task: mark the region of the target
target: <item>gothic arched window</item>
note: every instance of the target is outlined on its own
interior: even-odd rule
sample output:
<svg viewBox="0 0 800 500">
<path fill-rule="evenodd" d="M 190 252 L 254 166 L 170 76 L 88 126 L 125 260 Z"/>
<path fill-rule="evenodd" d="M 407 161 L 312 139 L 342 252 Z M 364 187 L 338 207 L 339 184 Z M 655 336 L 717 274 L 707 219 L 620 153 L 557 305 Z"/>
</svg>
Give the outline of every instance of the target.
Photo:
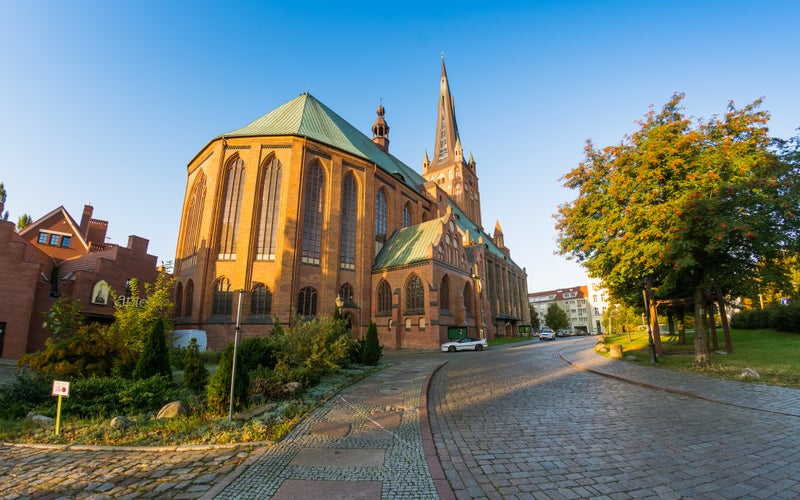
<svg viewBox="0 0 800 500">
<path fill-rule="evenodd" d="M 212 315 L 226 315 L 230 316 L 232 312 L 233 297 L 233 293 L 230 282 L 226 277 L 220 277 L 215 281 L 214 286 L 212 310 Z"/>
<path fill-rule="evenodd" d="M 183 283 L 178 282 L 176 286 L 175 303 L 175 317 L 179 318 L 181 317 L 183 298 Z"/>
<path fill-rule="evenodd" d="M 343 186 L 341 212 L 341 229 L 340 268 L 354 270 L 355 268 L 356 230 L 357 220 L 357 187 L 355 177 L 350 173 L 345 176 Z"/>
<path fill-rule="evenodd" d="M 257 283 L 253 288 L 251 295 L 251 315 L 258 316 L 268 316 L 271 314 L 272 298 L 272 292 L 263 283 Z"/>
<path fill-rule="evenodd" d="M 353 303 L 354 299 L 354 294 L 352 286 L 348 283 L 344 283 L 339 289 L 338 296 L 343 300 L 345 304 L 349 303 Z"/>
<path fill-rule="evenodd" d="M 192 280 L 188 280 L 185 292 L 185 313 L 186 317 L 190 317 L 192 315 L 194 287 Z"/>
<path fill-rule="evenodd" d="M 441 310 L 450 311 L 450 288 L 449 279 L 446 274 L 442 279 L 439 291 L 439 304 Z"/>
<path fill-rule="evenodd" d="M 422 281 L 416 274 L 413 274 L 407 283 L 406 288 L 406 314 L 421 314 L 424 310 L 424 289 Z"/>
<path fill-rule="evenodd" d="M 471 284 L 467 282 L 464 288 L 464 303 L 467 316 L 474 316 L 474 303 L 475 299 L 473 290 Z"/>
<path fill-rule="evenodd" d="M 258 222 L 258 234 L 256 242 L 256 260 L 275 260 L 277 235 L 279 223 L 279 204 L 282 172 L 281 163 L 274 156 L 264 167 L 261 188 L 260 210 Z"/>
<path fill-rule="evenodd" d="M 225 173 L 225 181 L 223 207 L 221 215 L 219 239 L 219 260 L 236 260 L 236 246 L 244 183 L 245 163 L 241 158 L 237 157 L 229 163 Z"/>
<path fill-rule="evenodd" d="M 385 239 L 387 231 L 387 202 L 384 190 L 381 189 L 377 192 L 375 204 L 375 229 L 376 239 L 382 241 Z"/>
<path fill-rule="evenodd" d="M 407 227 L 411 225 L 411 210 L 410 205 L 411 204 L 407 203 L 404 205 L 403 212 L 403 227 Z"/>
<path fill-rule="evenodd" d="M 323 171 L 318 162 L 314 162 L 310 166 L 306 174 L 304 193 L 303 230 L 302 253 L 302 262 L 319 265 L 320 261 L 324 198 L 324 191 L 325 183 Z"/>
<path fill-rule="evenodd" d="M 199 245 L 200 233 L 200 228 L 206 190 L 206 178 L 203 172 L 200 171 L 193 185 L 188 204 L 186 222 L 184 228 L 181 259 L 185 259 L 196 254 Z"/>
<path fill-rule="evenodd" d="M 307 317 L 316 316 L 317 312 L 317 291 L 312 287 L 304 287 L 299 291 L 298 296 L 297 311 L 298 315 Z"/>
<path fill-rule="evenodd" d="M 385 314 L 391 313 L 392 307 L 392 293 L 390 285 L 385 280 L 381 280 L 378 286 L 377 297 L 377 312 Z"/>
</svg>

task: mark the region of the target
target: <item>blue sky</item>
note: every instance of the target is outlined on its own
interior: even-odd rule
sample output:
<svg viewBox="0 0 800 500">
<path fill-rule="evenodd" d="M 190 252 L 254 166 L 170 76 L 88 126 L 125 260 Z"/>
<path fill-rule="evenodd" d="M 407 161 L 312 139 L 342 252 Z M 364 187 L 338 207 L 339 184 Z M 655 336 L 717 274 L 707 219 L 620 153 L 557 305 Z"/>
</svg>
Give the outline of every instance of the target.
<svg viewBox="0 0 800 500">
<path fill-rule="evenodd" d="M 800 124 L 800 1 L 722 1 L 326 2 L 283 2 L 45 1 L 5 2 L 0 22 L 0 144 L 0 177 L 9 195 L 5 206 L 14 222 L 25 212 L 37 219 L 62 204 L 77 219 L 86 203 L 94 205 L 94 217 L 108 220 L 110 241 L 124 245 L 131 233 L 150 239 L 149 251 L 163 261 L 174 259 L 188 161 L 215 136 L 240 127 L 307 90 L 367 135 L 382 98 L 390 128 L 390 152 L 419 171 L 424 152 L 433 150 L 441 54 L 445 55 L 463 146 L 477 161 L 484 225 L 490 233 L 499 219 L 515 262 L 527 268 L 530 292 L 586 283 L 580 266 L 556 255 L 553 212 L 576 195 L 562 188 L 559 178 L 582 160 L 585 141 L 590 138 L 599 146 L 621 142 L 652 105 L 659 109 L 675 91 L 685 92 L 686 114 L 699 118 L 724 113 L 729 99 L 742 106 L 764 96 L 763 108 L 771 112 L 770 132 L 777 137 L 794 137 Z"/>
</svg>

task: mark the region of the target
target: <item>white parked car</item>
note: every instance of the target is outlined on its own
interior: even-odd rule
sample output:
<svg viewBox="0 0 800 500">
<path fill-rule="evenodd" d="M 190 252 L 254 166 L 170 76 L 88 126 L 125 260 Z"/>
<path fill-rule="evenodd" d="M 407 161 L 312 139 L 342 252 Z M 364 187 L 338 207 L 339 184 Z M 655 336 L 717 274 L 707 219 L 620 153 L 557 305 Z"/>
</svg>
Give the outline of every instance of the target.
<svg viewBox="0 0 800 500">
<path fill-rule="evenodd" d="M 540 341 L 551 340 L 555 340 L 555 334 L 553 330 L 549 328 L 543 328 L 539 333 L 539 337 Z"/>
<path fill-rule="evenodd" d="M 443 343 L 440 348 L 444 352 L 453 352 L 461 350 L 471 350 L 480 351 L 488 347 L 486 339 L 475 338 L 471 337 L 464 337 L 454 341 Z"/>
</svg>

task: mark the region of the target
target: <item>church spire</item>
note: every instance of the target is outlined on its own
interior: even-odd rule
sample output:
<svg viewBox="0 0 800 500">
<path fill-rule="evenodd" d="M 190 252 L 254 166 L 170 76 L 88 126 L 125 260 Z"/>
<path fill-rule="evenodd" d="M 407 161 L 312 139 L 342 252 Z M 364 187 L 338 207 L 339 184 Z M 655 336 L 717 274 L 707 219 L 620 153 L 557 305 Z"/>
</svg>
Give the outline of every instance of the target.
<svg viewBox="0 0 800 500">
<path fill-rule="evenodd" d="M 442 164 L 455 159 L 456 155 L 455 147 L 460 141 L 455 114 L 454 100 L 450 92 L 449 84 L 444 59 L 444 55 L 442 55 L 442 63 L 440 85 L 440 93 L 438 106 L 436 142 L 434 153 L 434 164 Z"/>
<path fill-rule="evenodd" d="M 384 118 L 385 110 L 382 104 L 382 99 L 376 111 L 377 117 L 372 127 L 372 132 L 373 134 L 372 141 L 385 152 L 388 153 L 389 143 L 389 127 Z"/>
</svg>

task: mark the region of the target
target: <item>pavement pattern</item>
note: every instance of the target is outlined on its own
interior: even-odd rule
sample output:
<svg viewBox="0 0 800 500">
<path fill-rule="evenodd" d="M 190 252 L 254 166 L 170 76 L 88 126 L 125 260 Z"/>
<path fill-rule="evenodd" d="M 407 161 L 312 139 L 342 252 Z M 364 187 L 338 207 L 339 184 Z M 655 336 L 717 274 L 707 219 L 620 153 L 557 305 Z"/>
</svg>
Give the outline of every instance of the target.
<svg viewBox="0 0 800 500">
<path fill-rule="evenodd" d="M 356 498 L 371 499 L 420 498 L 565 499 L 574 498 L 800 498 L 800 390 L 716 379 L 603 358 L 593 353 L 595 338 L 567 338 L 548 343 L 535 342 L 477 352 L 386 352 L 390 367 L 355 384 L 309 414 L 284 440 L 273 444 L 203 447 L 133 448 L 0 445 L 0 498 L 70 499 L 75 498 Z"/>
</svg>

